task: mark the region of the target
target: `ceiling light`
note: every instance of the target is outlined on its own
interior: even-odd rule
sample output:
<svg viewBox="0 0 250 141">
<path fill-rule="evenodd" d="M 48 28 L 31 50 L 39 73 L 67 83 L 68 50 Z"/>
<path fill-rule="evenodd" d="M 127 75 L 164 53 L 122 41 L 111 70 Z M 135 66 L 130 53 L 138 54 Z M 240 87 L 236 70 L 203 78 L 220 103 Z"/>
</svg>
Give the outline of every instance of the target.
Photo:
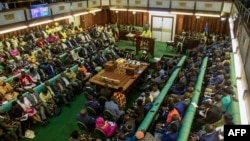
<svg viewBox="0 0 250 141">
<path fill-rule="evenodd" d="M 30 24 L 29 27 L 37 26 L 38 25 L 44 24 L 52 22 L 52 20 L 45 20 L 47 21 L 37 22 L 39 23 Z"/>
<path fill-rule="evenodd" d="M 225 21 L 226 19 L 226 17 L 221 17 L 221 21 Z"/>
<path fill-rule="evenodd" d="M 211 14 L 199 13 L 195 13 L 196 16 L 200 16 L 211 17 L 220 17 L 220 14 Z"/>
<path fill-rule="evenodd" d="M 54 19 L 54 21 L 57 21 L 65 19 L 72 17 L 73 16 L 64 16 L 66 17 L 62 17 Z"/>
<path fill-rule="evenodd" d="M 169 12 L 172 14 L 185 15 L 193 15 L 193 13 L 191 12 L 182 12 L 174 11 Z"/>
<path fill-rule="evenodd" d="M 84 15 L 88 14 L 88 12 L 81 12 L 83 13 L 78 13 L 73 15 L 73 16 L 77 16 Z"/>
<path fill-rule="evenodd" d="M 93 13 L 102 11 L 102 9 L 94 9 L 96 10 L 91 10 L 88 12 Z"/>
<path fill-rule="evenodd" d="M 149 12 L 146 10 L 134 9 L 130 9 L 127 11 L 138 12 Z"/>
<path fill-rule="evenodd" d="M 111 11 L 127 11 L 127 9 L 123 9 L 115 8 L 110 8 Z"/>
<path fill-rule="evenodd" d="M 28 27 L 29 26 L 19 26 L 19 27 L 8 29 L 1 31 L 0 30 L 0 34 L 2 34 L 14 31 L 24 29 Z"/>
<path fill-rule="evenodd" d="M 158 13 L 164 13 L 169 14 L 171 12 L 165 11 L 156 11 L 150 10 L 147 12 Z"/>
</svg>

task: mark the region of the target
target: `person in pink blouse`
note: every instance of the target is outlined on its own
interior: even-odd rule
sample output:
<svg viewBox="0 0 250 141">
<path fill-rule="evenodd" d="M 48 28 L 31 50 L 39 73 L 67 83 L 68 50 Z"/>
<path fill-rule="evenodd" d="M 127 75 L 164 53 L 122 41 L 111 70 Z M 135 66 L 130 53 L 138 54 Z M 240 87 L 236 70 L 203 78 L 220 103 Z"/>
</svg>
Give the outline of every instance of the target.
<svg viewBox="0 0 250 141">
<path fill-rule="evenodd" d="M 16 57 L 16 56 L 20 55 L 20 53 L 18 49 L 13 46 L 15 45 L 11 45 L 11 50 L 10 48 L 9 52 L 12 57 Z"/>
<path fill-rule="evenodd" d="M 115 133 L 118 128 L 118 125 L 116 123 L 105 121 L 103 117 L 98 117 L 96 120 L 95 125 L 97 126 L 95 127 L 100 129 L 105 133 L 106 137 L 110 137 Z"/>
</svg>

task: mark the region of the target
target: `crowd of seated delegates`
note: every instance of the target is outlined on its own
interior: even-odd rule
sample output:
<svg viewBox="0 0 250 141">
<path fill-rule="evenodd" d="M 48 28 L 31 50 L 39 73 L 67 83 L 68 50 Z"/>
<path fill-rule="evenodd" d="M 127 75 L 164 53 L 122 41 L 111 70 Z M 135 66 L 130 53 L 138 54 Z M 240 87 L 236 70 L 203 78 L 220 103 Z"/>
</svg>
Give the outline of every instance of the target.
<svg viewBox="0 0 250 141">
<path fill-rule="evenodd" d="M 32 80 L 33 83 L 37 85 L 53 77 L 66 69 L 70 67 L 74 64 L 84 61 L 83 65 L 87 70 L 89 72 L 84 72 L 84 75 L 82 76 L 81 73 L 77 73 L 77 77 L 84 76 L 87 75 L 87 79 L 88 78 L 102 69 L 105 62 L 119 58 L 124 56 L 123 51 L 118 49 L 113 40 L 110 45 L 112 35 L 108 29 L 104 28 L 101 30 L 103 26 L 99 26 L 97 30 L 94 26 L 85 31 L 81 30 L 81 28 L 73 28 L 67 25 L 63 30 L 59 31 L 53 30 L 53 27 L 50 28 L 46 27 L 46 30 L 39 30 L 36 32 L 31 31 L 31 32 L 23 37 L 19 36 L 19 44 L 17 39 L 14 35 L 12 39 L 6 39 L 2 41 L 4 46 L 4 50 L 1 54 L 1 64 L 5 69 L 1 71 L 1 78 L 5 79 L 11 74 L 18 74 L 25 70 L 29 70 L 32 72 L 30 74 L 26 74 L 27 83 Z M 66 52 L 65 58 L 62 59 L 58 56 L 65 52 Z M 31 84 L 25 84 L 22 81 L 21 85 L 27 87 Z M 100 38 L 95 34 L 103 34 Z M 18 58 L 14 55 L 17 55 L 20 54 L 21 58 Z M 8 51 L 8 47 L 14 48 L 12 50 Z M 55 40 L 52 41 L 52 36 L 54 36 Z M 77 47 L 81 47 L 79 50 L 75 49 Z M 106 34 L 105 40 L 103 39 Z M 74 48 L 75 50 L 69 51 Z M 104 29 L 108 31 L 104 32 Z M 13 100 L 16 97 L 12 97 Z M 13 57 L 13 61 L 11 61 Z M 5 100 L 4 98 L 1 99 Z"/>
<path fill-rule="evenodd" d="M 29 92 L 25 98 L 21 94 L 17 95 L 17 101 L 12 102 L 11 108 L 8 112 L 2 111 L 6 116 L 0 116 L 4 118 L 8 115 L 15 123 L 11 125 L 9 120 L 8 123 L 1 122 L 1 127 L 4 131 L 8 131 L 12 132 L 11 136 L 14 140 L 18 140 L 18 136 L 11 130 L 16 130 L 13 128 L 20 128 L 18 131 L 19 137 L 24 138 L 24 133 L 27 129 L 31 129 L 34 122 L 40 123 L 42 125 L 46 125 L 48 122 L 47 117 L 57 115 L 60 106 L 69 104 L 68 101 L 72 100 L 75 94 L 79 92 L 82 88 L 82 84 L 78 84 L 76 80 L 70 81 L 64 71 L 55 81 L 55 83 L 50 83 L 47 81 L 45 81 L 45 88 L 38 94 L 32 89 L 35 84 L 31 81 L 26 82 L 25 80 L 23 81 L 25 87 L 21 87 L 20 92 L 24 91 L 25 89 Z M 31 80 L 30 76 L 23 71 L 21 76 L 14 81 L 17 83 L 21 83 L 20 79 L 26 79 Z M 11 87 L 6 85 L 5 81 L 1 80 L 2 91 L 5 92 L 5 90 L 10 90 Z M 12 89 L 13 94 L 16 93 L 14 89 Z M 70 74 L 73 75 L 73 73 Z"/>
<path fill-rule="evenodd" d="M 108 86 L 108 85 L 97 92 L 98 91 L 94 90 L 89 82 L 86 82 L 85 87 L 84 85 L 84 90 L 87 94 L 86 93 L 87 98 L 87 102 L 86 100 L 84 104 L 88 109 L 90 107 L 95 111 L 96 115 L 92 115 L 88 113 L 86 109 L 81 110 L 79 114 L 76 115 L 76 121 L 80 121 L 86 125 L 90 131 L 95 130 L 93 129 L 97 128 L 103 131 L 106 137 L 112 139 L 110 138 L 116 137 L 116 134 L 120 134 L 122 133 L 131 137 L 133 136 L 135 131 L 137 127 L 144 117 L 144 108 L 142 104 L 142 99 L 141 102 L 137 100 L 137 105 L 132 109 L 135 111 L 129 110 L 125 111 L 126 103 L 126 97 L 124 93 L 123 95 L 123 91 L 122 87 L 121 87 L 116 90 L 111 90 Z M 112 114 L 112 118 L 105 117 L 104 111 L 108 111 Z M 103 102 L 100 101 L 100 97 L 104 97 L 106 100 Z"/>
<path fill-rule="evenodd" d="M 103 88 L 98 91 L 92 88 L 91 84 L 88 82 L 86 82 L 84 88 L 83 88 L 86 93 L 87 101 L 84 103 L 87 108 L 91 107 L 95 111 L 95 115 L 88 113 L 86 109 L 81 110 L 79 114 L 78 113 L 75 120 L 80 121 L 86 125 L 90 131 L 94 130 L 96 128 L 101 129 L 105 134 L 107 138 L 129 138 L 133 137 L 137 128 L 140 124 L 151 107 L 153 102 L 157 97 L 160 93 L 160 91 L 164 86 L 160 84 L 165 84 L 171 74 L 166 73 L 168 70 L 172 70 L 177 63 L 180 58 L 180 56 L 171 60 L 163 60 L 161 66 L 155 70 L 154 75 L 159 73 L 160 80 L 156 80 L 156 79 L 153 75 L 151 78 L 150 73 L 143 82 L 147 82 L 149 86 L 145 88 L 145 89 L 141 96 L 138 97 L 131 108 L 125 110 L 126 102 L 126 97 L 123 93 L 123 89 L 121 87 L 116 90 L 112 90 L 109 88 L 107 83 Z M 113 115 L 112 119 L 106 119 L 104 115 L 104 111 L 109 111 Z M 101 97 L 106 99 L 106 102 L 103 103 L 100 99 Z M 173 64 L 168 66 L 164 66 L 164 64 Z M 157 86 L 161 86 L 160 88 Z"/>
<path fill-rule="evenodd" d="M 31 99 L 29 103 L 30 108 L 32 104 L 36 109 L 31 109 L 27 110 L 19 107 L 20 112 L 17 118 L 19 120 L 23 116 L 21 110 L 21 109 L 25 110 L 24 112 L 33 112 L 32 120 L 35 120 L 43 125 L 47 123 L 47 119 L 46 115 L 52 116 L 55 115 L 61 105 L 69 105 L 69 101 L 71 101 L 76 93 L 78 93 L 82 91 L 83 82 L 80 74 L 88 75 L 86 76 L 89 77 L 93 74 L 97 73 L 99 69 L 95 62 L 95 59 L 90 58 L 90 56 L 87 57 L 83 56 L 85 59 L 84 65 L 86 65 L 87 71 L 81 68 L 86 66 L 80 65 L 79 60 L 69 63 L 69 67 L 78 62 L 79 66 L 79 73 L 76 73 L 64 67 L 63 63 L 59 57 L 60 56 L 56 56 L 52 57 L 52 50 L 46 46 L 42 46 L 42 49 L 38 50 L 37 57 L 33 52 L 29 51 L 24 53 L 28 53 L 27 57 L 23 58 L 23 60 L 17 60 L 26 65 L 25 69 L 26 68 L 30 70 L 30 72 L 28 75 L 21 66 L 20 69 L 21 74 L 20 77 L 16 77 L 9 83 L 5 82 L 1 79 L 1 85 L 2 89 L 1 96 L 1 100 L 5 101 L 6 99 L 10 101 L 11 100 L 18 96 L 20 99 L 24 99 L 19 94 L 29 91 L 28 97 Z M 41 83 L 41 82 L 45 82 L 45 87 L 40 94 L 32 94 L 35 92 L 31 89 L 33 88 Z M 53 77 L 61 72 L 61 76 L 54 82 L 50 84 L 47 80 Z M 65 60 L 73 60 L 72 53 L 67 53 Z M 30 118 L 27 118 L 27 123 L 25 122 L 24 129 L 30 128 L 30 124 L 33 122 L 28 122 Z M 16 102 L 14 102 L 12 107 L 16 109 Z M 23 137 L 23 132 L 20 132 L 20 137 Z M 39 109 L 41 115 L 36 114 Z M 87 54 L 89 53 L 84 52 L 78 54 Z M 103 66 L 104 61 L 99 66 Z M 29 101 L 25 97 L 25 102 Z M 117 47 L 114 47 L 115 49 L 119 51 Z M 66 69 L 65 74 L 62 71 Z M 14 134 L 13 138 L 17 138 Z M 23 61 L 27 61 L 25 64 Z M 10 128 L 18 127 L 14 126 Z"/>
<path fill-rule="evenodd" d="M 223 125 L 222 119 L 227 115 L 226 113 L 230 104 L 233 100 L 236 101 L 235 94 L 231 85 L 230 76 L 229 74 L 230 70 L 230 58 L 231 46 L 228 41 L 224 40 L 224 38 L 222 38 L 206 48 L 205 52 L 209 58 L 207 68 L 206 74 L 204 79 L 203 88 L 204 90 L 201 95 L 198 108 L 192 128 L 192 132 L 194 135 L 190 138 L 196 137 L 196 139 L 200 137 L 203 138 L 211 139 L 215 140 L 219 140 L 218 133 L 215 129 L 217 127 Z M 200 134 L 201 127 L 205 125 L 205 130 L 207 126 L 212 130 L 206 132 L 210 132 L 210 136 L 204 134 Z"/>
<path fill-rule="evenodd" d="M 202 62 L 201 61 L 204 55 L 203 53 L 197 53 L 197 55 L 189 58 L 185 62 L 182 67 L 181 70 L 178 75 L 170 89 L 161 106 L 160 115 L 157 121 L 156 122 L 155 129 L 154 127 L 152 132 L 154 136 L 160 140 L 176 140 L 178 136 L 178 131 L 181 124 L 181 119 L 183 118 L 185 111 L 188 106 L 193 94 L 195 85 L 199 72 L 199 68 Z M 177 67 L 172 67 L 174 68 L 167 69 L 170 73 L 174 71 L 173 70 Z M 164 64 L 167 66 L 174 66 L 172 65 Z M 166 62 L 169 63 L 173 62 L 171 59 L 170 62 Z"/>
</svg>

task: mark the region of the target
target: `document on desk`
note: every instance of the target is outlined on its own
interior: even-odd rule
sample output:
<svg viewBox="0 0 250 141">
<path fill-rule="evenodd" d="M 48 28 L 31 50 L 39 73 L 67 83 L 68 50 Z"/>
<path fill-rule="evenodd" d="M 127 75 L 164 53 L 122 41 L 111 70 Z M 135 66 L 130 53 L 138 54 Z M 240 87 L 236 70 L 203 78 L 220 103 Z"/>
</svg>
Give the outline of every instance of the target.
<svg viewBox="0 0 250 141">
<path fill-rule="evenodd" d="M 134 37 L 135 35 L 136 34 L 129 33 L 125 36 L 128 37 Z"/>
</svg>

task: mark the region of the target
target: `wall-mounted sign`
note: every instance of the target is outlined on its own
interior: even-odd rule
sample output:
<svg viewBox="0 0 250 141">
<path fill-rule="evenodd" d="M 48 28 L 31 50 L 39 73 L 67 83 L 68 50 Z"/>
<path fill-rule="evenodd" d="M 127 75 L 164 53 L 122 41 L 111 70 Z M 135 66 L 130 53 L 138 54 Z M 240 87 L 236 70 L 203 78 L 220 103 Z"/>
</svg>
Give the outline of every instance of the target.
<svg viewBox="0 0 250 141">
<path fill-rule="evenodd" d="M 149 1 L 145 0 L 129 0 L 129 6 L 136 7 L 147 7 L 147 2 Z"/>
<path fill-rule="evenodd" d="M 128 4 L 127 0 L 111 0 L 110 3 L 110 5 L 119 6 L 128 6 Z"/>
<path fill-rule="evenodd" d="M 101 2 L 102 6 L 109 6 L 110 2 L 109 4 L 109 0 L 102 0 Z"/>
<path fill-rule="evenodd" d="M 88 8 L 95 7 L 100 7 L 101 6 L 100 1 L 101 0 L 88 0 Z"/>
<path fill-rule="evenodd" d="M 170 0 L 158 0 L 152 1 L 153 0 L 149 1 L 149 7 L 154 8 L 169 8 L 170 6 Z"/>
<path fill-rule="evenodd" d="M 215 1 L 211 2 L 207 2 L 197 1 L 196 6 L 196 10 L 201 11 L 215 11 L 213 12 L 217 11 L 215 12 L 221 11 L 222 7 L 222 1 L 217 2 Z"/>
<path fill-rule="evenodd" d="M 26 21 L 24 10 L 15 10 L 17 11 L 5 12 L 1 12 L 0 15 L 0 25 L 5 25 L 15 23 Z"/>
<path fill-rule="evenodd" d="M 52 14 L 55 15 L 60 14 L 67 13 L 71 12 L 71 4 L 69 3 L 62 3 L 64 4 L 51 5 L 50 7 L 52 11 Z"/>
<path fill-rule="evenodd" d="M 83 10 L 87 8 L 87 1 L 82 1 L 80 2 L 72 2 L 71 9 L 72 7 L 72 11 L 76 11 Z"/>
<path fill-rule="evenodd" d="M 181 9 L 190 10 L 194 10 L 195 1 L 172 1 L 171 4 L 171 8 L 176 9 Z"/>
</svg>

